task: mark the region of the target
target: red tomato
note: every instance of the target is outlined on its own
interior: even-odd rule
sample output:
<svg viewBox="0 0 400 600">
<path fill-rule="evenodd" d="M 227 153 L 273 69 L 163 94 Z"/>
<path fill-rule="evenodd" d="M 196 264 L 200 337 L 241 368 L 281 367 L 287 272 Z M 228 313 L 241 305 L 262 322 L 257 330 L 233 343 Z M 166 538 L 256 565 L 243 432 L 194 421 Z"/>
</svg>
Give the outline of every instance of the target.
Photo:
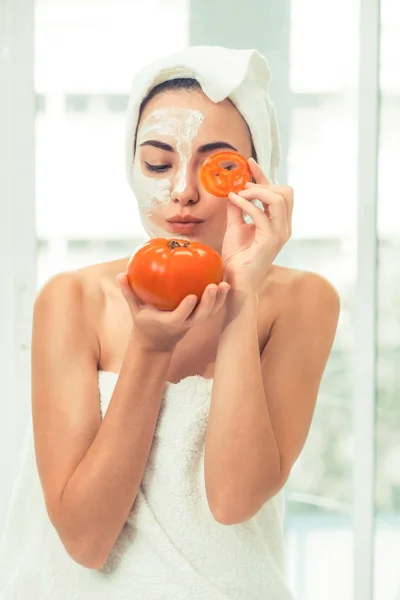
<svg viewBox="0 0 400 600">
<path fill-rule="evenodd" d="M 129 282 L 133 290 L 142 301 L 159 309 L 169 311 L 174 310 L 187 295 L 195 294 L 199 301 L 206 286 L 212 283 L 219 284 L 223 279 L 224 268 L 222 260 L 218 253 L 210 247 L 198 242 L 180 239 L 153 238 L 142 245 L 129 260 L 127 273 Z"/>
<path fill-rule="evenodd" d="M 205 160 L 200 170 L 200 180 L 205 189 L 211 194 L 218 197 L 227 197 L 230 192 L 237 193 L 245 189 L 246 183 L 251 181 L 252 175 L 248 162 L 240 153 L 228 151 L 213 153 Z"/>
</svg>

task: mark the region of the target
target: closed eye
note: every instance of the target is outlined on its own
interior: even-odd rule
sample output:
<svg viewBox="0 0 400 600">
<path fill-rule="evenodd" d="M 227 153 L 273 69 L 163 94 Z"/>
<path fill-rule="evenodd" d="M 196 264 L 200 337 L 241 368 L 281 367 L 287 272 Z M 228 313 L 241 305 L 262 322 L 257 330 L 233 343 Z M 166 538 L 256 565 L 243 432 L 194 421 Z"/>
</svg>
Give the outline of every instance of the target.
<svg viewBox="0 0 400 600">
<path fill-rule="evenodd" d="M 170 164 L 160 165 L 154 165 L 149 163 L 145 161 L 145 169 L 150 172 L 161 173 L 162 173 L 168 170 L 171 166 Z"/>
<path fill-rule="evenodd" d="M 228 171 L 230 171 L 239 168 L 238 164 L 236 163 L 229 163 L 225 161 L 219 164 L 223 167 L 222 168 Z"/>
</svg>

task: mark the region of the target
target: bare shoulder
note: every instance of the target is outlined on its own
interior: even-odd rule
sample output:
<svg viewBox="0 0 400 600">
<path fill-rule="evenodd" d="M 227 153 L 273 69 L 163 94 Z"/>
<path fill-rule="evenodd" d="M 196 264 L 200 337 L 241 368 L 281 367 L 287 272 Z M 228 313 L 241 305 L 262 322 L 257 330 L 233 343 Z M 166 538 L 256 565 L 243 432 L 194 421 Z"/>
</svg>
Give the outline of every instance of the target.
<svg viewBox="0 0 400 600">
<path fill-rule="evenodd" d="M 35 301 L 33 313 L 33 328 L 34 338 L 38 340 L 42 337 L 65 344 L 67 339 L 69 345 L 72 346 L 72 340 L 81 339 L 78 345 L 84 343 L 91 350 L 91 354 L 99 365 L 101 360 L 102 348 L 102 331 L 110 313 L 115 312 L 116 308 L 124 306 L 124 300 L 117 282 L 116 278 L 119 273 L 125 271 L 128 259 L 122 259 L 92 265 L 72 271 L 62 272 L 55 275 L 45 283 L 39 291 Z"/>
<path fill-rule="evenodd" d="M 268 277 L 265 288 L 265 297 L 273 299 L 273 303 L 276 308 L 276 316 L 294 311 L 299 315 L 299 311 L 312 312 L 317 310 L 321 313 L 331 314 L 334 319 L 337 319 L 340 311 L 340 297 L 338 292 L 334 285 L 327 279 L 321 275 L 313 272 L 274 265 L 271 270 Z"/>
<path fill-rule="evenodd" d="M 269 273 L 262 304 L 266 313 L 270 310 L 268 337 L 268 342 L 264 349 L 265 355 L 270 363 L 272 355 L 277 360 L 283 360 L 284 355 L 288 359 L 295 356 L 298 365 L 301 356 L 304 373 L 310 365 L 322 370 L 328 357 L 334 341 L 338 324 L 340 312 L 340 298 L 337 290 L 325 277 L 313 272 L 288 268 L 274 265 Z"/>
<path fill-rule="evenodd" d="M 119 273 L 125 271 L 128 260 L 124 258 L 113 261 L 104 262 L 88 266 L 72 271 L 61 272 L 50 278 L 40 289 L 35 302 L 35 310 L 46 307 L 54 303 L 61 307 L 76 305 L 87 310 L 87 314 L 94 316 L 102 309 L 107 295 L 117 293 L 118 289 L 116 278 Z"/>
</svg>

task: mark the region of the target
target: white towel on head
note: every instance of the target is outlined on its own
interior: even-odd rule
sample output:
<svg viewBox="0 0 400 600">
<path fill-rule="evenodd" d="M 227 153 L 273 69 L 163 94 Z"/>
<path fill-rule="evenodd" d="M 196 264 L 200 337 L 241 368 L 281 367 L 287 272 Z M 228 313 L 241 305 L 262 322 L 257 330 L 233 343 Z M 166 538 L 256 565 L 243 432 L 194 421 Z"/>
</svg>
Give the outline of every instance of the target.
<svg viewBox="0 0 400 600">
<path fill-rule="evenodd" d="M 196 79 L 200 84 L 204 92 L 213 102 L 218 103 L 228 98 L 233 102 L 248 124 L 257 156 L 258 163 L 272 182 L 276 183 L 276 171 L 280 162 L 280 152 L 279 131 L 274 106 L 269 97 L 270 70 L 266 59 L 256 50 L 240 50 L 214 46 L 193 46 L 152 63 L 139 72 L 133 81 L 127 113 L 126 160 L 127 177 L 132 188 L 132 168 L 134 156 L 134 139 L 137 126 L 140 106 L 145 97 L 156 85 L 172 79 L 188 77 Z"/>
</svg>

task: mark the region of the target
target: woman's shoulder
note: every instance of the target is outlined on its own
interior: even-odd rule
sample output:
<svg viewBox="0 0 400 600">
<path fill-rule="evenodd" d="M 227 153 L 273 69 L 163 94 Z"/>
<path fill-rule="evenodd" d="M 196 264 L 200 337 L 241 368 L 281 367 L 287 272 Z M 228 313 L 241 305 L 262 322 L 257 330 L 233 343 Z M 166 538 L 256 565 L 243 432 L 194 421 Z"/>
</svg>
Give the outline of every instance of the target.
<svg viewBox="0 0 400 600">
<path fill-rule="evenodd" d="M 305 304 L 310 305 L 323 302 L 327 307 L 331 306 L 336 308 L 340 303 L 340 297 L 338 292 L 334 285 L 327 278 L 316 272 L 288 267 L 277 265 L 273 265 L 270 270 L 263 291 L 263 297 L 270 300 L 274 299 L 274 303 L 278 307 L 279 311 L 291 309 L 293 307 L 298 307 Z"/>
<path fill-rule="evenodd" d="M 334 290 L 335 288 L 332 283 L 327 278 L 322 275 L 312 271 L 289 267 L 273 264 L 269 272 L 266 283 L 279 285 L 284 288 L 288 288 L 314 285 L 318 283 L 320 284 L 324 284 Z"/>
<path fill-rule="evenodd" d="M 120 290 L 116 279 L 118 274 L 126 270 L 128 258 L 117 259 L 117 260 L 98 263 L 79 268 L 75 270 L 61 272 L 54 275 L 42 285 L 36 297 L 35 306 L 40 305 L 57 306 L 60 311 L 74 305 L 78 305 L 83 309 L 96 312 L 104 305 L 107 297 L 117 295 Z"/>
</svg>

